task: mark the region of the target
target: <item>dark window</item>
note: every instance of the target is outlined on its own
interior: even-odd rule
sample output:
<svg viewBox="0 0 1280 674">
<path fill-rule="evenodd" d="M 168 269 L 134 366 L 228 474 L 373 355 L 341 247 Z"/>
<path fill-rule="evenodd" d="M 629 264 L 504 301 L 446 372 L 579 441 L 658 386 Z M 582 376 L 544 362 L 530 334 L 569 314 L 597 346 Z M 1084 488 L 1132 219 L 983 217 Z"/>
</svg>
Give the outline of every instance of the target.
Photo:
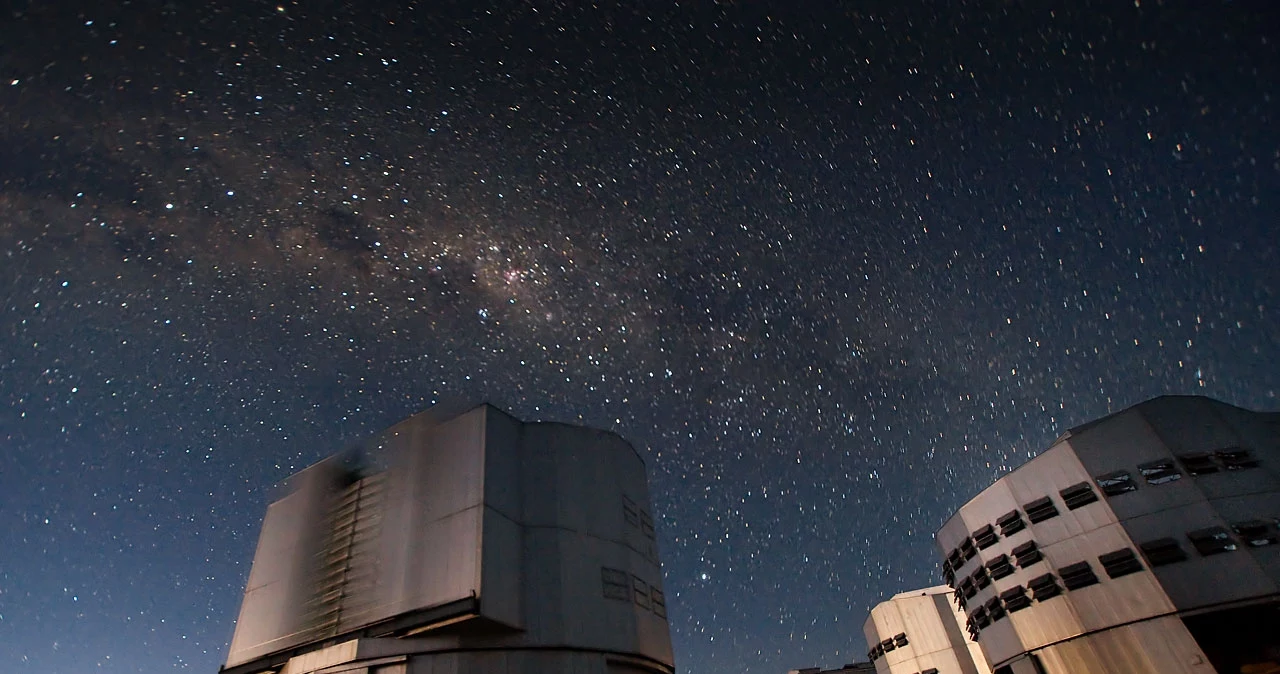
<svg viewBox="0 0 1280 674">
<path fill-rule="evenodd" d="M 967 600 L 963 593 L 962 589 L 958 588 L 953 593 L 953 598 L 960 609 L 967 610 Z"/>
<path fill-rule="evenodd" d="M 1015 572 L 1007 555 L 1002 555 L 993 559 L 985 565 L 992 579 L 997 580 L 1008 576 Z"/>
<path fill-rule="evenodd" d="M 1059 573 L 1066 588 L 1073 591 L 1092 585 L 1097 584 L 1099 581 L 1090 565 L 1086 560 L 1065 566 L 1059 569 Z"/>
<path fill-rule="evenodd" d="M 955 586 L 955 572 L 949 559 L 944 561 L 942 568 L 943 577 L 946 584 L 954 588 Z"/>
<path fill-rule="evenodd" d="M 970 579 L 978 590 L 984 589 L 990 585 L 991 581 L 986 568 L 980 565 L 970 576 Z"/>
<path fill-rule="evenodd" d="M 970 639 L 975 641 L 979 640 L 981 628 L 977 624 L 975 619 L 975 615 L 970 615 L 966 622 L 966 626 Z"/>
<path fill-rule="evenodd" d="M 939 670 L 936 668 L 927 668 L 929 669 L 922 670 L 919 674 L 939 674 Z"/>
<path fill-rule="evenodd" d="M 976 594 L 977 589 L 972 578 L 965 578 L 960 584 L 959 591 L 966 600 L 971 598 Z"/>
<path fill-rule="evenodd" d="M 629 498 L 625 496 L 623 498 L 623 506 L 624 518 L 627 524 L 635 527 L 639 527 L 639 522 L 638 511 L 635 503 Z"/>
<path fill-rule="evenodd" d="M 1186 473 L 1193 476 L 1215 473 L 1219 471 L 1219 467 L 1214 460 L 1212 455 L 1200 453 L 1196 454 L 1179 455 L 1178 459 Z"/>
<path fill-rule="evenodd" d="M 997 519 L 997 524 L 1001 529 L 1001 535 L 1007 537 L 1015 533 L 1024 529 L 1026 525 L 1019 511 L 1014 510 Z"/>
<path fill-rule="evenodd" d="M 1172 460 L 1168 459 L 1155 460 L 1138 466 L 1139 471 L 1150 485 L 1159 485 L 1179 480 L 1182 476 Z"/>
<path fill-rule="evenodd" d="M 1019 568 L 1025 568 L 1042 560 L 1042 555 L 1034 541 L 1029 541 L 1016 547 L 1011 551 L 1016 561 Z"/>
<path fill-rule="evenodd" d="M 880 644 L 882 652 L 887 653 L 892 651 L 896 649 L 896 645 L 892 639 L 884 639 Z"/>
<path fill-rule="evenodd" d="M 645 608 L 650 608 L 650 603 L 647 584 L 640 578 L 632 576 L 632 587 L 634 594 L 634 600 L 636 604 Z"/>
<path fill-rule="evenodd" d="M 647 537 L 651 539 L 655 539 L 655 532 L 652 519 L 649 513 L 642 510 L 640 512 L 642 533 Z"/>
<path fill-rule="evenodd" d="M 1098 485 L 1105 495 L 1110 497 L 1136 490 L 1138 486 L 1128 471 L 1121 470 L 1099 476 L 1095 478 Z"/>
<path fill-rule="evenodd" d="M 985 607 L 979 607 L 972 613 L 972 618 L 976 626 L 980 628 L 984 628 L 990 625 L 990 618 Z"/>
<path fill-rule="evenodd" d="M 867 652 L 868 659 L 873 662 L 879 658 L 880 654 L 878 645 Z"/>
<path fill-rule="evenodd" d="M 985 604 L 985 608 L 990 617 L 991 622 L 999 621 L 1005 617 L 1006 612 L 999 597 L 994 597 Z"/>
<path fill-rule="evenodd" d="M 1110 578 L 1114 579 L 1137 572 L 1142 571 L 1143 567 L 1132 550 L 1125 548 L 1102 555 L 1098 558 L 1104 569 Z"/>
<path fill-rule="evenodd" d="M 652 610 L 658 617 L 666 618 L 665 596 L 663 592 L 655 587 L 650 587 L 650 595 L 652 606 Z"/>
<path fill-rule="evenodd" d="M 1033 579 L 1028 582 L 1028 587 L 1031 590 L 1036 601 L 1042 601 L 1061 594 L 1062 590 L 1053 574 L 1047 573 Z"/>
<path fill-rule="evenodd" d="M 964 561 L 967 561 L 976 555 L 976 549 L 973 540 L 970 538 L 966 538 L 961 545 L 960 550 L 961 556 Z"/>
<path fill-rule="evenodd" d="M 959 548 L 955 548 L 948 555 L 947 560 L 950 564 L 952 568 L 958 570 L 962 565 L 964 560 L 961 558 L 961 554 Z"/>
<path fill-rule="evenodd" d="M 1223 527 L 1210 527 L 1191 532 L 1187 534 L 1193 545 L 1202 556 L 1207 556 L 1237 550 L 1237 543 Z"/>
<path fill-rule="evenodd" d="M 999 594 L 999 598 L 1003 603 L 1006 610 L 1011 613 L 1027 608 L 1031 603 L 1031 599 L 1027 597 L 1025 589 L 1021 586 L 1017 586 Z"/>
<path fill-rule="evenodd" d="M 1163 538 L 1142 543 L 1139 547 L 1151 566 L 1156 567 L 1183 561 L 1187 559 L 1187 555 L 1180 546 L 1177 540 L 1170 538 Z"/>
<path fill-rule="evenodd" d="M 609 568 L 602 568 L 601 573 L 603 589 L 603 594 L 605 598 L 627 601 L 631 599 L 628 575 L 625 571 Z"/>
<path fill-rule="evenodd" d="M 1059 491 L 1064 503 L 1070 511 L 1097 501 L 1098 497 L 1088 482 L 1082 482 Z"/>
<path fill-rule="evenodd" d="M 987 525 L 972 533 L 972 539 L 979 549 L 985 549 L 993 545 L 997 542 L 998 538 L 992 525 Z"/>
<path fill-rule="evenodd" d="M 893 637 L 896 647 L 900 648 L 907 646 L 909 642 L 906 633 L 899 633 Z"/>
<path fill-rule="evenodd" d="M 1253 520 L 1233 524 L 1232 528 L 1244 543 L 1252 547 L 1261 547 L 1278 543 L 1277 528 L 1271 523 L 1264 520 Z"/>
<path fill-rule="evenodd" d="M 1037 523 L 1055 517 L 1059 514 L 1056 507 L 1050 498 L 1046 496 L 1026 504 L 1023 507 L 1031 523 Z"/>
<path fill-rule="evenodd" d="M 1259 463 L 1249 450 L 1239 447 L 1230 447 L 1215 452 L 1215 456 L 1226 470 L 1231 471 L 1258 467 Z"/>
</svg>

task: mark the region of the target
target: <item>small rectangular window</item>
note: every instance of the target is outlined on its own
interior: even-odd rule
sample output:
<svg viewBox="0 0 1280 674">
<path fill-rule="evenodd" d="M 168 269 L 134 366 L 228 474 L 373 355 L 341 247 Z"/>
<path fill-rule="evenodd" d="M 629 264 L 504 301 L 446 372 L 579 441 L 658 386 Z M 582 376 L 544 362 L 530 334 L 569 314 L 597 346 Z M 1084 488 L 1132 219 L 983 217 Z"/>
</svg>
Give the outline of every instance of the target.
<svg viewBox="0 0 1280 674">
<path fill-rule="evenodd" d="M 655 532 L 652 518 L 648 512 L 640 510 L 641 528 L 642 533 L 647 537 L 651 539 L 655 539 Z"/>
<path fill-rule="evenodd" d="M 1070 511 L 1094 502 L 1098 501 L 1098 497 L 1088 482 L 1082 482 L 1059 491 L 1064 503 Z"/>
<path fill-rule="evenodd" d="M 967 599 L 964 595 L 962 588 L 957 588 L 953 593 L 953 598 L 957 605 L 962 610 L 967 610 Z"/>
<path fill-rule="evenodd" d="M 1021 586 L 1017 586 L 1001 593 L 999 597 L 1003 603 L 1006 610 L 1011 613 L 1024 609 L 1030 606 L 1031 600 L 1027 597 L 1025 589 Z"/>
<path fill-rule="evenodd" d="M 663 618 L 667 618 L 665 600 L 665 596 L 663 592 L 655 587 L 650 587 L 650 596 L 653 614 Z"/>
<path fill-rule="evenodd" d="M 1056 517 L 1059 513 L 1051 498 L 1047 496 L 1028 503 L 1023 506 L 1023 510 L 1027 513 L 1028 518 L 1031 523 L 1038 523 Z"/>
<path fill-rule="evenodd" d="M 1137 490 L 1137 485 L 1128 471 L 1121 470 L 1099 476 L 1094 479 L 1100 488 L 1106 496 L 1111 497 Z"/>
<path fill-rule="evenodd" d="M 627 601 L 631 598 L 627 572 L 621 570 L 609 568 L 602 568 L 601 573 L 603 589 L 603 596 L 607 598 Z"/>
<path fill-rule="evenodd" d="M 896 646 L 892 638 L 883 640 L 880 644 L 882 652 L 887 653 L 892 651 L 896 649 Z"/>
<path fill-rule="evenodd" d="M 948 586 L 955 587 L 955 572 L 949 559 L 944 561 L 942 568 L 942 572 L 944 580 Z"/>
<path fill-rule="evenodd" d="M 1102 555 L 1098 558 L 1110 578 L 1115 579 L 1123 576 L 1142 571 L 1143 567 L 1132 550 L 1125 548 Z"/>
<path fill-rule="evenodd" d="M 976 625 L 980 628 L 984 628 L 990 625 L 990 618 L 985 607 L 978 607 L 972 615 L 972 617 Z"/>
<path fill-rule="evenodd" d="M 993 623 L 1002 619 L 1006 616 L 1006 612 L 1000 598 L 998 597 L 993 597 L 985 604 L 985 608 Z"/>
<path fill-rule="evenodd" d="M 966 621 L 966 626 L 968 634 L 971 640 L 976 641 L 980 638 L 980 632 L 981 630 L 977 624 L 973 614 L 971 614 Z"/>
<path fill-rule="evenodd" d="M 650 608 L 650 601 L 647 584 L 638 577 L 632 576 L 632 587 L 634 594 L 634 600 L 635 604 L 644 608 Z"/>
<path fill-rule="evenodd" d="M 1149 485 L 1160 485 L 1179 480 L 1182 476 L 1171 459 L 1161 459 L 1154 461 L 1142 464 L 1138 466 L 1139 471 L 1143 476 Z"/>
<path fill-rule="evenodd" d="M 1231 447 L 1216 451 L 1215 456 L 1226 470 L 1232 471 L 1258 467 L 1259 463 L 1249 450 L 1239 447 Z"/>
<path fill-rule="evenodd" d="M 1208 556 L 1236 550 L 1238 546 L 1230 534 L 1223 527 L 1210 527 L 1187 533 L 1188 537 L 1198 552 L 1203 556 Z"/>
<path fill-rule="evenodd" d="M 920 674 L 939 674 L 939 670 L 936 668 L 929 668 L 921 671 Z"/>
<path fill-rule="evenodd" d="M 967 561 L 976 555 L 976 549 L 973 540 L 967 537 L 962 543 L 960 547 L 960 553 L 963 561 Z"/>
<path fill-rule="evenodd" d="M 958 569 L 963 565 L 963 561 L 959 548 L 955 548 L 948 554 L 947 561 L 953 569 Z"/>
<path fill-rule="evenodd" d="M 899 633 L 893 637 L 894 641 L 896 647 L 901 648 L 907 646 L 909 642 L 906 633 Z"/>
<path fill-rule="evenodd" d="M 995 544 L 999 540 L 992 525 L 987 525 L 973 532 L 972 538 L 978 549 L 985 549 Z"/>
<path fill-rule="evenodd" d="M 1166 537 L 1142 543 L 1139 547 L 1151 567 L 1158 567 L 1187 560 L 1187 556 L 1176 539 Z"/>
<path fill-rule="evenodd" d="M 1019 568 L 1025 568 L 1031 565 L 1039 562 L 1043 559 L 1042 555 L 1034 541 L 1029 541 L 1014 548 L 1011 552 L 1015 559 Z"/>
<path fill-rule="evenodd" d="M 1034 599 L 1039 602 L 1061 594 L 1062 590 L 1053 574 L 1047 573 L 1028 581 L 1028 588 L 1032 591 Z"/>
<path fill-rule="evenodd" d="M 986 563 L 986 567 L 990 575 L 993 580 L 998 580 L 1008 576 L 1014 573 L 1014 569 L 1007 555 L 1001 555 Z"/>
<path fill-rule="evenodd" d="M 997 519 L 997 524 L 1001 529 L 1001 535 L 1007 537 L 1026 528 L 1026 525 L 1019 511 L 1014 510 Z"/>
<path fill-rule="evenodd" d="M 991 580 L 986 568 L 983 566 L 978 566 L 970 576 L 970 579 L 978 590 L 984 589 L 990 585 Z"/>
<path fill-rule="evenodd" d="M 627 524 L 635 527 L 639 527 L 639 519 L 637 505 L 629 498 L 623 495 L 623 507 L 624 519 Z"/>
<path fill-rule="evenodd" d="M 1195 454 L 1187 454 L 1178 456 L 1178 459 L 1186 473 L 1192 476 L 1199 476 L 1218 472 L 1219 468 L 1212 455 L 1200 453 Z"/>
<path fill-rule="evenodd" d="M 1073 591 L 1099 583 L 1099 581 L 1090 565 L 1086 560 L 1076 563 L 1065 566 L 1059 569 L 1059 573 L 1066 588 Z"/>
<path fill-rule="evenodd" d="M 1232 528 L 1245 544 L 1251 547 L 1262 547 L 1278 543 L 1278 532 L 1276 527 L 1271 523 L 1265 520 L 1252 520 L 1233 524 Z"/>
<path fill-rule="evenodd" d="M 977 589 L 972 577 L 962 580 L 958 589 L 966 600 L 971 598 L 976 594 Z"/>
</svg>

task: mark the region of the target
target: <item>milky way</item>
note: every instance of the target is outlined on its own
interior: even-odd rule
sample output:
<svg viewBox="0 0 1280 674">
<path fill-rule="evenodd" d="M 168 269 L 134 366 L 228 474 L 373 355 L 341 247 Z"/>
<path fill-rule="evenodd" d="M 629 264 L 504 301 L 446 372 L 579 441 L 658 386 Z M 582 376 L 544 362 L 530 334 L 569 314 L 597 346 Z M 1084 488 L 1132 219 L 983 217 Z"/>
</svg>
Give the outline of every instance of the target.
<svg viewBox="0 0 1280 674">
<path fill-rule="evenodd" d="M 0 72 L 0 511 L 0 671 L 214 672 L 224 657 L 262 514 L 275 484 L 294 471 L 437 401 L 489 400 L 520 416 L 613 428 L 639 447 L 650 469 L 678 667 L 685 672 L 771 672 L 861 658 L 865 612 L 884 596 L 940 579 L 931 534 L 962 501 L 1072 426 L 1159 394 L 1196 392 L 1255 409 L 1277 408 L 1280 164 L 1276 82 L 1280 81 L 1280 17 L 1272 3 L 1196 3 L 1196 10 L 1143 3 L 1024 8 L 990 5 L 700 2 L 591 6 L 587 3 L 286 4 L 32 3 L 6 15 Z"/>
</svg>

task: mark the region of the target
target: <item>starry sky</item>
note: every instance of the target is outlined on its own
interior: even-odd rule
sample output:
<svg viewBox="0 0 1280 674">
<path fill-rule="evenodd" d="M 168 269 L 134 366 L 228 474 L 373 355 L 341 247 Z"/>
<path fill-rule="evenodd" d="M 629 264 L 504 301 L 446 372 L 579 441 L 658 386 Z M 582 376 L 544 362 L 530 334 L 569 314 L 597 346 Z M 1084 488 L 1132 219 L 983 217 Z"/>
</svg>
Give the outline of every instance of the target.
<svg viewBox="0 0 1280 674">
<path fill-rule="evenodd" d="M 12 3 L 0 20 L 0 611 L 0 670 L 7 672 L 215 672 L 224 657 L 271 486 L 297 470 L 439 400 L 489 400 L 519 416 L 612 428 L 640 448 L 650 472 L 678 670 L 686 673 L 767 672 L 864 658 L 862 624 L 871 605 L 898 591 L 940 582 L 931 535 L 959 504 L 1072 426 L 1162 393 L 1200 393 L 1258 410 L 1280 407 L 1280 226 L 1280 6 L 1265 2 L 1002 3 L 998 2 L 422 2 Z"/>
</svg>

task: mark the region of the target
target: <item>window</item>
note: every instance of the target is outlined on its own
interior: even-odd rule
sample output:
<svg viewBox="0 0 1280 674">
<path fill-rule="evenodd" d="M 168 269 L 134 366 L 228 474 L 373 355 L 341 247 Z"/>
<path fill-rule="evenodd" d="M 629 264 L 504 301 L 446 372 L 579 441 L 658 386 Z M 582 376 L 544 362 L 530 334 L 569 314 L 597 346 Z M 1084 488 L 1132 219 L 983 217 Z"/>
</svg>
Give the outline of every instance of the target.
<svg viewBox="0 0 1280 674">
<path fill-rule="evenodd" d="M 1017 586 L 999 594 L 999 598 L 1003 603 L 1006 610 L 1011 613 L 1027 608 L 1031 604 L 1031 600 L 1027 597 L 1025 589 L 1021 586 Z"/>
<path fill-rule="evenodd" d="M 1019 568 L 1024 568 L 1041 561 L 1043 557 L 1034 541 L 1029 541 L 1016 547 L 1011 551 L 1016 561 Z"/>
<path fill-rule="evenodd" d="M 1064 503 L 1070 511 L 1097 501 L 1098 497 L 1088 482 L 1082 482 L 1059 491 Z"/>
<path fill-rule="evenodd" d="M 977 624 L 975 618 L 976 612 L 974 615 L 970 615 L 966 622 L 967 631 L 971 640 L 977 641 L 979 638 L 981 629 Z"/>
<path fill-rule="evenodd" d="M 962 543 L 960 547 L 960 553 L 963 561 L 967 561 L 976 555 L 976 549 L 973 540 L 970 538 L 966 538 Z"/>
<path fill-rule="evenodd" d="M 955 572 L 949 559 L 944 561 L 942 568 L 943 577 L 947 585 L 948 585 L 954 588 L 955 584 Z"/>
<path fill-rule="evenodd" d="M 1231 471 L 1258 467 L 1259 463 L 1249 450 L 1239 447 L 1231 447 L 1216 451 L 1215 456 L 1226 470 Z"/>
<path fill-rule="evenodd" d="M 868 651 L 868 658 L 872 661 L 876 660 L 884 654 L 879 644 L 877 644 Z"/>
<path fill-rule="evenodd" d="M 663 592 L 655 587 L 650 587 L 650 595 L 653 613 L 660 617 L 667 618 L 665 602 L 665 596 Z"/>
<path fill-rule="evenodd" d="M 1144 570 L 1142 566 L 1131 549 L 1125 548 L 1102 555 L 1098 558 L 1109 577 L 1113 579 Z"/>
<path fill-rule="evenodd" d="M 980 565 L 970 576 L 970 579 L 978 591 L 990 586 L 991 580 L 986 568 Z"/>
<path fill-rule="evenodd" d="M 1057 516 L 1059 514 L 1057 508 L 1048 496 L 1035 500 L 1023 506 L 1031 523 L 1038 523 Z"/>
<path fill-rule="evenodd" d="M 972 615 L 972 619 L 975 625 L 979 628 L 984 628 L 990 625 L 990 618 L 985 607 L 978 607 Z"/>
<path fill-rule="evenodd" d="M 1033 579 L 1028 582 L 1028 587 L 1032 592 L 1035 600 L 1039 602 L 1061 594 L 1062 590 L 1053 574 L 1047 573 Z"/>
<path fill-rule="evenodd" d="M 1149 485 L 1160 485 L 1179 480 L 1182 476 L 1171 459 L 1161 459 L 1150 462 L 1138 466 L 1139 471 L 1144 477 Z"/>
<path fill-rule="evenodd" d="M 965 578 L 960 584 L 958 590 L 966 600 L 972 598 L 976 593 L 977 589 L 972 578 Z"/>
<path fill-rule="evenodd" d="M 1018 511 L 1014 510 L 997 519 L 997 524 L 1001 529 L 1001 535 L 1007 537 L 1024 529 L 1026 525 Z"/>
<path fill-rule="evenodd" d="M 1219 472 L 1219 467 L 1214 460 L 1212 455 L 1200 453 L 1196 454 L 1190 454 L 1180 455 L 1178 459 L 1186 473 L 1192 476 L 1197 476 Z"/>
<path fill-rule="evenodd" d="M 985 608 L 993 623 L 1002 619 L 1006 616 L 1006 611 L 1001 601 L 1000 597 L 994 597 L 985 604 Z"/>
<path fill-rule="evenodd" d="M 959 569 L 962 565 L 964 560 L 961 558 L 961 554 L 959 548 L 954 549 L 948 554 L 947 561 L 950 565 L 952 569 Z"/>
<path fill-rule="evenodd" d="M 986 568 L 994 581 L 1008 576 L 1014 573 L 1014 568 L 1011 564 L 1008 555 L 1001 555 L 986 564 Z"/>
<path fill-rule="evenodd" d="M 1208 556 L 1236 550 L 1238 545 L 1228 532 L 1223 527 L 1210 527 L 1191 532 L 1187 534 L 1193 545 L 1202 556 Z"/>
<path fill-rule="evenodd" d="M 1278 543 L 1277 529 L 1273 524 L 1264 520 L 1252 520 L 1233 524 L 1232 528 L 1244 543 L 1252 547 L 1261 547 Z"/>
<path fill-rule="evenodd" d="M 655 532 L 652 518 L 648 512 L 641 510 L 640 513 L 642 534 L 651 539 L 655 539 Z"/>
<path fill-rule="evenodd" d="M 628 575 L 625 571 L 609 568 L 602 568 L 601 573 L 603 589 L 603 596 L 607 598 L 627 601 L 631 598 L 628 580 Z"/>
<path fill-rule="evenodd" d="M 623 507 L 624 519 L 629 526 L 639 527 L 639 520 L 637 506 L 630 498 L 623 496 Z"/>
<path fill-rule="evenodd" d="M 1073 591 L 1099 583 L 1099 581 L 1087 560 L 1065 566 L 1059 569 L 1059 573 L 1066 588 Z"/>
<path fill-rule="evenodd" d="M 957 588 L 953 593 L 953 598 L 961 610 L 967 610 L 967 599 L 963 593 L 963 589 Z"/>
<path fill-rule="evenodd" d="M 927 668 L 929 669 L 922 670 L 919 674 L 939 674 L 939 670 L 936 668 Z"/>
<path fill-rule="evenodd" d="M 880 644 L 882 652 L 887 653 L 897 649 L 893 639 L 884 639 Z"/>
<path fill-rule="evenodd" d="M 650 608 L 650 598 L 648 592 L 648 586 L 643 580 L 636 576 L 632 576 L 632 586 L 634 593 L 634 601 L 636 605 L 646 608 Z"/>
<path fill-rule="evenodd" d="M 985 549 L 995 544 L 999 540 L 992 525 L 987 525 L 974 532 L 971 536 L 978 549 Z"/>
<path fill-rule="evenodd" d="M 1139 546 L 1151 567 L 1157 567 L 1187 560 L 1187 556 L 1180 546 L 1177 540 L 1170 538 L 1163 538 L 1142 543 Z"/>
<path fill-rule="evenodd" d="M 894 643 L 897 648 L 901 648 L 907 646 L 909 642 L 906 633 L 899 633 L 893 637 Z"/>
<path fill-rule="evenodd" d="M 1128 471 L 1121 470 L 1099 476 L 1095 478 L 1095 480 L 1106 496 L 1110 497 L 1137 490 L 1137 485 Z"/>
</svg>

